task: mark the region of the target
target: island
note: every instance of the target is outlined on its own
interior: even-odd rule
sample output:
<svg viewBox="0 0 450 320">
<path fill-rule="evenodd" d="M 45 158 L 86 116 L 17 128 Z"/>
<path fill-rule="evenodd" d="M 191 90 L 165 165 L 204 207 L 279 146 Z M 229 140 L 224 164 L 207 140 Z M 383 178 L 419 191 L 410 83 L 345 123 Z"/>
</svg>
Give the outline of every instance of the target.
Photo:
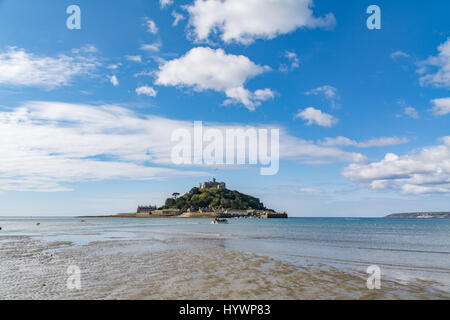
<svg viewBox="0 0 450 320">
<path fill-rule="evenodd" d="M 450 212 L 415 212 L 411 213 L 401 213 L 391 214 L 385 217 L 386 218 L 414 218 L 418 219 L 441 218 L 450 218 Z"/>
<path fill-rule="evenodd" d="M 265 218 L 269 219 L 276 218 L 289 218 L 286 212 L 279 212 L 265 207 L 263 203 L 258 198 L 250 196 L 234 190 L 227 189 L 225 182 L 217 182 L 214 177 L 211 181 L 200 183 L 198 187 L 194 187 L 188 192 L 181 196 L 180 193 L 174 192 L 170 198 L 166 199 L 164 206 L 160 207 L 153 205 L 142 205 L 138 206 L 137 211 L 132 213 L 119 213 L 115 215 L 106 217 L 131 218 L 168 218 L 172 217 L 181 218 Z"/>
</svg>

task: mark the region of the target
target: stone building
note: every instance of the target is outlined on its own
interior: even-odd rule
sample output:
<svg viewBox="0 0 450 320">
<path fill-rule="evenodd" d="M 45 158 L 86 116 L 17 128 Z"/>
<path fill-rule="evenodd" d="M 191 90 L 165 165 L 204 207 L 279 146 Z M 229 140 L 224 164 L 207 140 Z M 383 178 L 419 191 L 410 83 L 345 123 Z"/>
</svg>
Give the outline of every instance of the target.
<svg viewBox="0 0 450 320">
<path fill-rule="evenodd" d="M 137 211 L 138 215 L 140 213 L 145 214 L 149 214 L 153 211 L 158 209 L 157 208 L 156 206 L 138 206 Z"/>
<path fill-rule="evenodd" d="M 226 184 L 223 182 L 216 182 L 216 179 L 214 178 L 210 181 L 201 183 L 199 186 L 200 189 L 224 189 L 226 188 Z"/>
</svg>

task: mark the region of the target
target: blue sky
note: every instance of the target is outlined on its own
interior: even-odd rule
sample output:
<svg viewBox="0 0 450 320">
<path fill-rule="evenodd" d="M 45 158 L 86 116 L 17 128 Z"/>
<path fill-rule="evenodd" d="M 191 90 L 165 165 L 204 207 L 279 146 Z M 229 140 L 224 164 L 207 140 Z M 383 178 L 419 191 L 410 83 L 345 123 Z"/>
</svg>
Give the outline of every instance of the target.
<svg viewBox="0 0 450 320">
<path fill-rule="evenodd" d="M 336 1 L 282 0 L 274 7 L 271 1 L 202 1 L 73 1 L 51 0 L 42 1 L 4 0 L 0 2 L 0 140 L 0 215 L 59 215 L 104 214 L 133 211 L 138 204 L 159 204 L 174 191 L 185 192 L 195 185 L 214 176 L 233 189 L 257 196 L 268 206 L 278 210 L 286 210 L 293 216 L 381 216 L 394 212 L 432 210 L 449 210 L 450 178 L 450 40 L 449 5 L 445 0 L 430 4 L 425 1 Z M 188 125 L 201 120 L 205 126 L 226 128 L 240 126 L 280 128 L 281 160 L 279 174 L 261 177 L 258 166 L 177 166 L 170 162 L 171 133 L 179 127 Z M 366 28 L 367 7 L 373 3 L 381 8 L 381 31 Z M 74 3 L 81 8 L 81 30 L 68 30 L 66 8 Z"/>
</svg>

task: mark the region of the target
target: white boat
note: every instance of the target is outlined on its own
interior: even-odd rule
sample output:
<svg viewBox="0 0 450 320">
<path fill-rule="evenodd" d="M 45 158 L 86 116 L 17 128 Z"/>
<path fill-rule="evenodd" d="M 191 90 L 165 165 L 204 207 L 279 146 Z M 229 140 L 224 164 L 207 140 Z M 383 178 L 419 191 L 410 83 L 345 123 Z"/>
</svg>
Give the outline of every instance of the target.
<svg viewBox="0 0 450 320">
<path fill-rule="evenodd" d="M 226 219 L 220 219 L 216 218 L 210 223 L 213 224 L 228 224 L 228 220 Z"/>
</svg>

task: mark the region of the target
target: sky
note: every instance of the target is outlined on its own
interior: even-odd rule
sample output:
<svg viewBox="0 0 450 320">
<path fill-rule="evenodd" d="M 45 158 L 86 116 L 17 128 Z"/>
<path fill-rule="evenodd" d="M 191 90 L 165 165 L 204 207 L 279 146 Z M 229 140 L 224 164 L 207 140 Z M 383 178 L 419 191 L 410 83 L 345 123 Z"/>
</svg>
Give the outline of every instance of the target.
<svg viewBox="0 0 450 320">
<path fill-rule="evenodd" d="M 138 205 L 161 204 L 174 192 L 183 193 L 213 177 L 225 182 L 228 188 L 259 197 L 266 206 L 296 216 L 322 217 L 378 217 L 397 212 L 450 211 L 450 26 L 448 1 L 428 1 L 238 0 L 135 0 L 129 1 L 47 0 L 43 1 L 2 0 L 0 6 L 0 216 L 64 216 L 109 214 L 134 211 Z M 171 136 L 177 129 L 193 127 L 194 121 L 202 121 L 204 128 L 275 128 L 279 130 L 279 171 L 273 175 L 261 175 L 260 166 L 246 163 L 238 165 L 174 164 L 171 157 L 174 144 Z M 371 15 L 365 11 L 371 4 L 380 7 L 381 29 L 368 29 L 366 21 Z M 80 29 L 67 28 L 73 11 L 66 12 L 72 4 L 80 8 Z"/>
</svg>

